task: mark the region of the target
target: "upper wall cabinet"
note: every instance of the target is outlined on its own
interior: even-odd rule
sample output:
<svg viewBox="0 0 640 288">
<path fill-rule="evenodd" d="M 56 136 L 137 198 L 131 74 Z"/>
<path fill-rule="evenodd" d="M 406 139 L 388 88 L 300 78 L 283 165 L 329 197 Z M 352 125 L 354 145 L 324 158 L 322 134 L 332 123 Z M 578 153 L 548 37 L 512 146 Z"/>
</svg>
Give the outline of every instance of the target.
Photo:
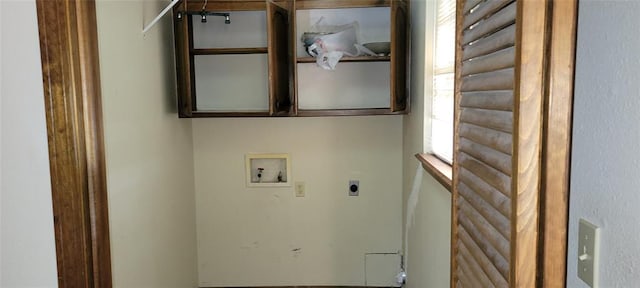
<svg viewBox="0 0 640 288">
<path fill-rule="evenodd" d="M 210 1 L 183 1 L 174 8 L 174 18 L 178 88 L 179 113 L 181 117 L 252 116 L 280 116 L 294 115 L 293 104 L 293 86 L 294 80 L 291 50 L 293 3 L 289 1 Z"/>
<path fill-rule="evenodd" d="M 366 115 L 403 114 L 409 111 L 408 83 L 409 53 L 408 0 L 225 0 L 192 1 L 184 0 L 174 8 L 174 19 L 179 113 L 180 117 L 205 117 Z M 350 47 L 355 53 L 345 53 L 333 70 L 326 70 L 318 66 L 303 41 L 312 31 L 321 36 L 332 35 L 351 24 L 354 28 L 357 45 Z M 361 46 L 373 51 L 361 52 Z"/>
</svg>

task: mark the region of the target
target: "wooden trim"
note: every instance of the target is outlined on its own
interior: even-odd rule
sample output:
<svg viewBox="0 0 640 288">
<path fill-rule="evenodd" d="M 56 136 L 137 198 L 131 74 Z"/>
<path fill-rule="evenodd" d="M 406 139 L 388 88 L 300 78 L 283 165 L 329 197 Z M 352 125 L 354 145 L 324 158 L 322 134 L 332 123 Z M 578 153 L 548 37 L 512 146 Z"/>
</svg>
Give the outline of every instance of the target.
<svg viewBox="0 0 640 288">
<path fill-rule="evenodd" d="M 547 19 L 547 1 L 522 0 L 518 2 L 516 38 L 516 53 L 514 101 L 514 112 L 513 162 L 511 188 L 512 198 L 511 232 L 510 287 L 534 287 L 536 283 L 536 278 L 538 238 L 538 201 L 540 188 L 541 166 L 542 109 L 544 96 L 544 68 Z"/>
<path fill-rule="evenodd" d="M 290 107 L 287 116 L 296 116 L 298 103 L 297 100 L 297 71 L 296 58 L 297 38 L 296 34 L 297 18 L 295 7 L 295 0 L 286 0 L 286 8 L 288 12 L 289 19 L 287 34 L 289 47 L 286 47 L 288 53 L 287 56 L 288 74 L 289 80 L 287 84 L 289 85 L 288 91 L 290 103 Z M 286 116 L 281 113 L 275 116 Z"/>
<path fill-rule="evenodd" d="M 293 2 L 289 0 L 285 2 L 278 3 L 273 0 L 267 0 L 267 11 L 268 51 L 268 60 L 269 102 L 270 116 L 288 116 L 293 114 L 293 88 L 292 81 L 294 81 L 292 60 L 293 54 L 291 50 L 294 41 L 292 37 L 292 29 L 293 9 Z"/>
<path fill-rule="evenodd" d="M 549 57 L 547 71 L 547 85 L 548 89 L 545 99 L 544 147 L 542 159 L 543 163 L 541 202 L 540 249 L 541 266 L 539 270 L 540 284 L 544 287 L 564 287 L 566 282 L 567 231 L 568 223 L 569 196 L 572 104 L 575 60 L 577 17 L 577 0 L 552 1 L 551 14 L 551 34 L 549 46 Z"/>
<path fill-rule="evenodd" d="M 263 111 L 193 111 L 191 116 L 188 118 L 197 118 L 218 117 L 266 117 L 270 115 L 269 110 Z"/>
<path fill-rule="evenodd" d="M 299 110 L 297 115 L 286 114 L 278 115 L 271 115 L 275 117 L 281 116 L 284 117 L 290 117 L 294 116 L 303 117 L 336 116 L 359 116 L 382 115 L 399 115 L 406 114 L 406 112 L 392 112 L 387 108 L 375 108 L 371 109 L 349 109 L 327 110 Z M 192 115 L 187 117 L 190 118 L 224 117 L 266 117 L 270 116 L 269 111 L 265 110 L 266 111 L 193 111 Z"/>
<path fill-rule="evenodd" d="M 195 63 L 195 55 L 191 54 L 187 55 L 186 54 L 182 57 L 188 58 L 188 64 L 185 64 L 189 70 L 188 77 L 184 77 L 183 75 L 178 75 L 186 79 L 189 89 L 188 87 L 187 93 L 183 95 L 184 99 L 184 111 L 182 111 L 180 116 L 182 117 L 182 114 L 189 116 L 195 111 L 197 111 L 197 90 L 196 86 Z M 183 36 L 183 44 L 189 49 L 184 51 L 190 51 L 194 50 L 193 24 L 193 20 L 191 17 L 187 17 L 186 26 L 186 35 L 188 36 Z M 183 27 L 182 31 L 184 34 L 185 28 Z M 185 69 L 182 73 L 184 73 Z"/>
<path fill-rule="evenodd" d="M 266 54 L 268 51 L 267 47 L 255 47 L 250 48 L 217 48 L 197 49 L 193 49 L 190 54 L 197 55 L 227 55 L 232 54 L 230 55 L 239 54 Z"/>
<path fill-rule="evenodd" d="M 291 53 L 290 58 L 291 71 L 292 107 L 292 116 L 297 116 L 299 107 L 298 106 L 298 78 L 297 53 L 297 6 L 300 1 L 293 0 L 291 4 L 291 26 L 290 35 L 291 39 L 293 39 L 290 43 L 290 49 L 289 47 Z"/>
<path fill-rule="evenodd" d="M 397 115 L 406 114 L 406 111 L 393 112 L 387 108 L 371 108 L 369 109 L 339 109 L 331 110 L 333 109 L 321 110 L 305 110 L 299 109 L 297 116 L 307 117 L 326 116 L 355 116 L 378 115 Z"/>
<path fill-rule="evenodd" d="M 460 107 L 462 95 L 461 92 L 461 81 L 463 57 L 463 25 L 465 0 L 456 0 L 456 7 L 455 64 L 454 75 L 454 139 L 452 155 L 453 155 L 452 176 L 451 222 L 450 267 L 450 286 L 455 288 L 460 279 L 458 272 L 457 256 L 459 252 L 457 247 L 458 237 L 458 197 L 459 173 L 460 169 L 459 160 L 460 153 L 458 153 L 459 147 L 459 138 L 455 135 L 460 135 L 461 117 L 461 111 Z"/>
<path fill-rule="evenodd" d="M 432 154 L 419 153 L 414 155 L 421 163 L 426 172 L 430 174 L 451 193 L 452 187 L 452 166 Z"/>
<path fill-rule="evenodd" d="M 279 64 L 277 57 L 277 49 L 281 48 L 275 39 L 279 33 L 276 29 L 274 21 L 275 16 L 281 13 L 282 8 L 278 6 L 271 0 L 266 0 L 267 34 L 267 44 L 269 52 L 267 56 L 268 58 L 268 89 L 269 111 L 269 115 L 273 115 L 276 111 L 275 106 L 277 99 L 277 94 L 281 91 L 278 91 L 280 78 L 278 74 Z"/>
<path fill-rule="evenodd" d="M 329 8 L 333 9 L 344 8 L 357 8 L 380 7 L 390 7 L 392 0 L 296 0 L 296 9 L 300 10 L 315 9 L 322 9 Z"/>
<path fill-rule="evenodd" d="M 174 32 L 175 59 L 177 82 L 177 104 L 179 117 L 190 117 L 192 108 L 192 85 L 193 79 L 190 75 L 190 71 L 192 71 L 192 61 L 193 55 L 186 52 L 191 50 L 188 38 L 191 31 L 190 26 L 191 21 L 183 16 L 182 20 L 177 21 L 173 20 Z M 186 2 L 181 2 L 173 8 L 174 15 L 186 6 Z"/>
<path fill-rule="evenodd" d="M 382 288 L 387 288 L 389 287 L 369 286 L 255 286 L 237 287 L 233 286 L 235 287 L 223 287 L 226 288 L 377 288 L 375 287 Z M 204 286 L 200 288 L 209 288 L 208 286 Z"/>
<path fill-rule="evenodd" d="M 210 0 L 206 2 L 205 11 L 257 11 L 266 10 L 266 1 L 264 0 L 255 1 L 241 0 Z M 205 1 L 201 0 L 196 1 L 191 0 L 186 2 L 186 10 L 188 11 L 201 12 Z"/>
<path fill-rule="evenodd" d="M 411 45 L 410 41 L 411 37 L 410 25 L 411 21 L 410 16 L 411 14 L 409 1 L 405 0 L 393 0 L 391 3 L 390 15 L 391 23 L 391 35 L 390 74 L 390 107 L 391 111 L 398 112 L 406 111 L 408 113 L 410 105 L 410 63 Z"/>
<path fill-rule="evenodd" d="M 102 287 L 107 288 L 112 286 L 105 163 L 104 153 L 101 98 L 95 6 L 95 1 L 59 1 L 37 0 L 37 7 L 43 75 L 43 80 L 49 148 L 58 277 L 58 287 Z"/>
</svg>

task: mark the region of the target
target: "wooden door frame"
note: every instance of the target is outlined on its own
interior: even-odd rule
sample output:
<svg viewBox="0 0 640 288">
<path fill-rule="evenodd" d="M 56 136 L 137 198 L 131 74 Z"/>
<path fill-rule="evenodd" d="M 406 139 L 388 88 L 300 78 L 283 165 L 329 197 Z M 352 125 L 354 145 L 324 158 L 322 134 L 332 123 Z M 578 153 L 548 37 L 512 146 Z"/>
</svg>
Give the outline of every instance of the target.
<svg viewBox="0 0 640 288">
<path fill-rule="evenodd" d="M 53 201 L 59 287 L 112 287 L 104 143 L 97 38 L 97 29 L 94 0 L 37 0 L 38 20 L 42 61 Z M 566 270 L 571 122 L 576 29 L 577 25 L 577 0 L 549 1 L 552 12 L 552 22 L 548 54 L 547 87 L 545 103 L 544 143 L 540 208 L 540 237 L 538 287 L 563 287 L 566 282 Z M 554 167 L 554 173 L 545 173 L 548 167 Z"/>
<path fill-rule="evenodd" d="M 103 134 L 100 78 L 99 71 L 96 16 L 94 0 L 36 0 L 40 43 L 51 177 L 58 278 L 58 287 L 94 287 L 107 288 L 112 286 L 104 143 Z"/>
<path fill-rule="evenodd" d="M 538 259 L 543 259 L 538 262 L 537 287 L 566 287 L 569 198 L 572 116 L 578 7 L 578 0 L 561 0 L 559 1 L 549 1 L 550 18 L 548 32 L 547 68 L 545 72 L 545 94 L 543 114 L 543 133 L 542 170 L 539 216 L 539 238 Z"/>
</svg>

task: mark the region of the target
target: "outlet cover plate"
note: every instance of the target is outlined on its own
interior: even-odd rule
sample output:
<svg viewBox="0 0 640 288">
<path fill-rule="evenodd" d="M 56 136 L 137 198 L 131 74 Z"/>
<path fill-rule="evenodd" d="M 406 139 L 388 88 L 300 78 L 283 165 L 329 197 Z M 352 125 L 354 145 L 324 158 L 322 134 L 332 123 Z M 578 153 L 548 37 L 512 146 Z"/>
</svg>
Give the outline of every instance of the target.
<svg viewBox="0 0 640 288">
<path fill-rule="evenodd" d="M 348 188 L 349 194 L 349 196 L 359 196 L 359 180 L 351 180 L 350 179 Z M 352 189 L 353 186 L 355 186 L 355 189 Z"/>
</svg>

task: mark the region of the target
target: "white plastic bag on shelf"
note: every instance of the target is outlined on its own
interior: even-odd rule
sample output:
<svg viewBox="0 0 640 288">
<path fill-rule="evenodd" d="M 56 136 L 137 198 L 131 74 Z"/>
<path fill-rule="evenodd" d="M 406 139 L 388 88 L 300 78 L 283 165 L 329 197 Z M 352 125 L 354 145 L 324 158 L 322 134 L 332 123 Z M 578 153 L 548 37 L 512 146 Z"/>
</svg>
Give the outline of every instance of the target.
<svg viewBox="0 0 640 288">
<path fill-rule="evenodd" d="M 319 54 L 315 56 L 317 65 L 326 70 L 335 70 L 335 68 L 337 64 L 344 55 L 344 53 L 339 51 L 332 51 L 328 52 L 322 52 Z"/>
<path fill-rule="evenodd" d="M 316 63 L 325 70 L 334 70 L 337 64 L 343 56 L 356 56 L 361 55 L 364 47 L 358 44 L 358 23 L 354 22 L 346 25 L 338 26 L 321 26 L 322 16 L 311 29 L 319 34 L 313 38 L 312 44 L 308 45 L 307 51 L 311 56 L 316 58 Z M 310 39 L 302 39 L 306 44 Z"/>
</svg>

